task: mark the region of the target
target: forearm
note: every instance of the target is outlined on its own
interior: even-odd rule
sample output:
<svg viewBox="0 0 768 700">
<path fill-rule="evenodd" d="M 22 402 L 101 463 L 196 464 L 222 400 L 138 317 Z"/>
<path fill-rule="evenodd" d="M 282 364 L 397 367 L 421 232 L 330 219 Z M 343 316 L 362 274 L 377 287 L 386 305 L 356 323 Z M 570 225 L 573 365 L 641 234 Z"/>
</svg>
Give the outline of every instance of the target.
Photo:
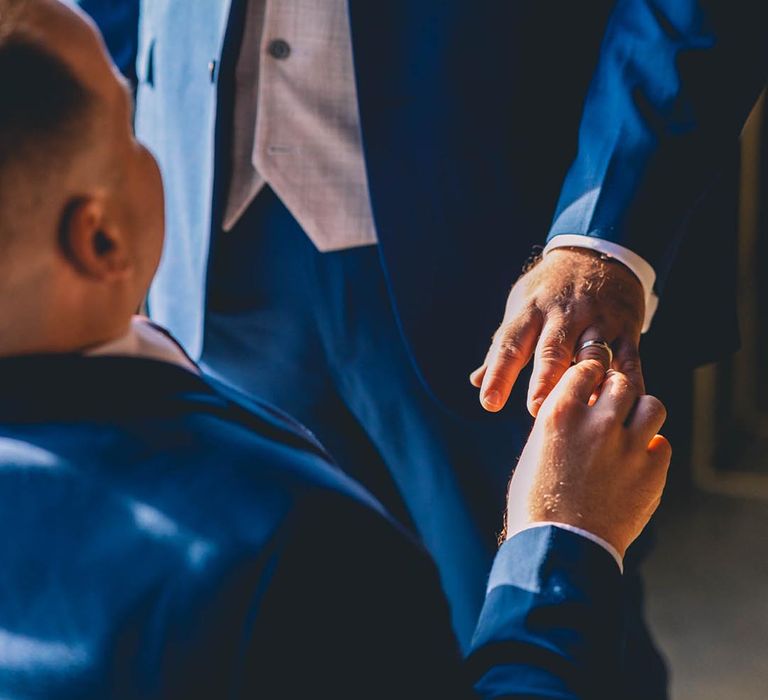
<svg viewBox="0 0 768 700">
<path fill-rule="evenodd" d="M 582 118 L 578 154 L 564 184 L 549 239 L 566 234 L 579 234 L 608 240 L 634 251 L 654 268 L 661 286 L 678 244 L 677 236 L 689 210 L 713 179 L 739 132 L 765 80 L 768 13 L 763 3 L 734 2 L 728 3 L 700 0 L 626 0 L 619 2 L 608 27 Z"/>
</svg>

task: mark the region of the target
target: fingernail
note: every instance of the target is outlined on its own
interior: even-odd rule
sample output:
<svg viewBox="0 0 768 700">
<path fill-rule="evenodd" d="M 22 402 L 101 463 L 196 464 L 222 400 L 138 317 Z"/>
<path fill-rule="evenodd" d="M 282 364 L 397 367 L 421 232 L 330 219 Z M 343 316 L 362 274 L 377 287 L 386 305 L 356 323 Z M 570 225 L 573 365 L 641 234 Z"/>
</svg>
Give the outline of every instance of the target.
<svg viewBox="0 0 768 700">
<path fill-rule="evenodd" d="M 483 404 L 490 408 L 496 408 L 500 407 L 501 402 L 501 398 L 500 393 L 496 390 L 492 390 L 483 396 Z"/>
</svg>

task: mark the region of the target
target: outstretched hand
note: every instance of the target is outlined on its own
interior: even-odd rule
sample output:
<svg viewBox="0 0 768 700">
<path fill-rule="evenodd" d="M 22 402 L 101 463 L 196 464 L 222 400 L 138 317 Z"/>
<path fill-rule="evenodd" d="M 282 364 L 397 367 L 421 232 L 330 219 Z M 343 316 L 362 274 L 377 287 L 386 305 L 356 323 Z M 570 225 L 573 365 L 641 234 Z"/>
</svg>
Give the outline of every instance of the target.
<svg viewBox="0 0 768 700">
<path fill-rule="evenodd" d="M 487 411 L 496 412 L 503 408 L 520 373 L 533 356 L 534 365 L 529 387 L 527 405 L 530 413 L 535 417 L 541 405 L 572 363 L 576 350 L 587 340 L 606 341 L 613 349 L 613 368 L 624 373 L 640 393 L 645 392 L 638 349 L 644 314 L 644 298 L 642 286 L 633 272 L 618 262 L 583 248 L 556 248 L 519 279 L 510 292 L 503 320 L 495 335 L 483 364 L 470 375 L 471 383 L 480 389 L 480 402 Z"/>
</svg>

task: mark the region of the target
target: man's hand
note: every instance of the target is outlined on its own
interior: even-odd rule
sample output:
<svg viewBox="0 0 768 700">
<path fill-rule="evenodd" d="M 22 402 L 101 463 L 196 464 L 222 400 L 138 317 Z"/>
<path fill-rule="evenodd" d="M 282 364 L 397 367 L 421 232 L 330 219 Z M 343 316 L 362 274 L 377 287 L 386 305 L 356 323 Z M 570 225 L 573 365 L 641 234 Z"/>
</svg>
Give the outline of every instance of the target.
<svg viewBox="0 0 768 700">
<path fill-rule="evenodd" d="M 621 556 L 641 532 L 659 504 L 671 456 L 671 447 L 665 438 L 657 434 L 666 417 L 666 410 L 658 399 L 647 395 L 640 396 L 626 375 L 612 371 L 607 374 L 599 360 L 591 359 L 580 362 L 569 369 L 541 407 L 531 435 L 518 464 L 508 492 L 507 537 L 537 522 L 557 522 L 581 528 L 602 538 L 614 546 Z"/>
<path fill-rule="evenodd" d="M 503 321 L 496 333 L 483 365 L 471 374 L 470 381 L 480 389 L 480 401 L 486 410 L 495 412 L 503 408 L 521 371 L 534 355 L 534 366 L 528 393 L 528 410 L 535 417 L 540 406 L 571 364 L 576 348 L 586 340 L 601 340 L 610 344 L 614 352 L 613 367 L 627 375 L 641 394 L 644 388 L 638 349 L 644 314 L 644 296 L 642 287 L 636 276 L 622 264 L 589 250 L 578 248 L 555 248 L 519 279 L 510 292 Z"/>
</svg>

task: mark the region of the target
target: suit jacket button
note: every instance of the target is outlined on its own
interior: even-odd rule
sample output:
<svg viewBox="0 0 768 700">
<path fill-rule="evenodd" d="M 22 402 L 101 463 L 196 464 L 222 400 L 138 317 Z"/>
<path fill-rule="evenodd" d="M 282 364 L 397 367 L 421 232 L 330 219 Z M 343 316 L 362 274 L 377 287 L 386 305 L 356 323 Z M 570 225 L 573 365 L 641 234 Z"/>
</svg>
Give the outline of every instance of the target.
<svg viewBox="0 0 768 700">
<path fill-rule="evenodd" d="M 210 80 L 211 82 L 215 82 L 217 61 L 211 60 L 208 64 L 208 69 Z"/>
<path fill-rule="evenodd" d="M 284 39 L 276 39 L 269 42 L 268 51 L 271 56 L 276 59 L 281 60 L 287 59 L 291 52 L 290 46 Z"/>
</svg>

